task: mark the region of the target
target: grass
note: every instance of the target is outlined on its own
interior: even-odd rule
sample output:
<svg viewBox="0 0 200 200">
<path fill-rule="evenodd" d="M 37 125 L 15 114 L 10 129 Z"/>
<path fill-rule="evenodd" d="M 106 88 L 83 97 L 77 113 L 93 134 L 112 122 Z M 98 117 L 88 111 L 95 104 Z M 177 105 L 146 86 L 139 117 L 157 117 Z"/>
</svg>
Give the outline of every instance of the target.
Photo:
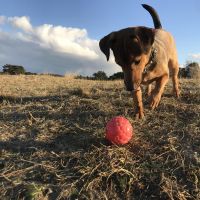
<svg viewBox="0 0 200 200">
<path fill-rule="evenodd" d="M 195 200 L 200 199 L 200 91 L 199 80 L 181 80 L 182 96 L 177 100 L 171 95 L 172 85 L 168 84 L 158 109 L 151 111 L 146 105 L 145 112 L 146 116 L 144 120 L 135 120 L 133 114 L 133 103 L 129 93 L 125 91 L 122 81 L 94 81 L 73 79 L 73 76 L 67 77 L 35 76 L 11 76 L 1 75 L 0 80 L 0 195 L 2 200 L 13 199 L 48 199 L 52 200 L 71 199 L 131 199 L 135 200 L 166 199 Z M 104 138 L 106 121 L 117 115 L 122 115 L 129 119 L 134 128 L 134 136 L 129 144 L 122 146 L 110 145 Z"/>
</svg>

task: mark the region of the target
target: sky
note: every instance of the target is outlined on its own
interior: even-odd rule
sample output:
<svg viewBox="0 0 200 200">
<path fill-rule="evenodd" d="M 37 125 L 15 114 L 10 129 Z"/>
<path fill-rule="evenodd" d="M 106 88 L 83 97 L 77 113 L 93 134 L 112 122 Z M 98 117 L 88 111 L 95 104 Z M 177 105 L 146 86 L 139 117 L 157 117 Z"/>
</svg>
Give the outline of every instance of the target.
<svg viewBox="0 0 200 200">
<path fill-rule="evenodd" d="M 163 28 L 172 33 L 176 42 L 180 66 L 184 66 L 187 61 L 191 61 L 200 62 L 200 1 L 198 0 L 105 0 L 0 0 L 0 66 L 7 64 L 11 64 L 22 65 L 28 71 L 40 73 L 74 74 L 89 75 L 101 70 L 110 75 L 122 69 L 114 63 L 113 56 L 107 63 L 105 56 L 99 49 L 98 43 L 101 38 L 113 31 L 119 30 L 123 28 L 143 25 L 144 26 L 153 27 L 153 22 L 148 12 L 140 5 L 144 3 L 150 5 L 156 9 L 160 17 Z"/>
</svg>

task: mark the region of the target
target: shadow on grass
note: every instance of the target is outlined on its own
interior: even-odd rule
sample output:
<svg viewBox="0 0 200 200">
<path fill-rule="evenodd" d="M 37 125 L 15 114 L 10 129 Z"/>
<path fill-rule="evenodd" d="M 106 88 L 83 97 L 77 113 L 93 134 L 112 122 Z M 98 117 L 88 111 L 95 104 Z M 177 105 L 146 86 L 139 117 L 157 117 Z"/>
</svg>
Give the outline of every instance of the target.
<svg viewBox="0 0 200 200">
<path fill-rule="evenodd" d="M 70 153 L 78 151 L 82 151 L 86 152 L 92 147 L 90 146 L 95 146 L 97 147 L 102 145 L 100 144 L 106 145 L 108 144 L 106 140 L 103 138 L 98 138 L 94 136 L 87 134 L 89 135 L 82 134 L 64 133 L 66 134 L 61 134 L 55 138 L 52 142 L 35 141 L 34 138 L 25 141 L 21 140 L 17 137 L 12 138 L 8 141 L 0 141 L 0 151 L 3 150 L 9 151 L 17 153 L 19 152 L 24 153 L 32 152 L 40 150 L 47 151 L 53 151 L 57 153 L 65 151 L 65 152 Z"/>
<path fill-rule="evenodd" d="M 105 116 L 106 114 L 102 111 L 97 108 L 90 105 L 75 105 L 75 103 L 71 109 L 68 105 L 67 106 L 70 95 L 64 95 L 60 96 L 31 97 L 16 98 L 8 97 L 0 97 L 1 101 L 5 101 L 12 105 L 14 103 L 14 107 L 8 105 L 8 113 L 4 108 L 4 112 L 0 112 L 0 124 L 10 124 L 14 127 L 23 127 L 24 129 L 22 133 L 26 136 L 22 139 L 16 135 L 8 140 L 0 141 L 0 150 L 4 150 L 16 152 L 22 152 L 42 150 L 59 152 L 62 151 L 70 152 L 77 151 L 86 151 L 93 145 L 97 146 L 101 144 L 106 144 L 106 142 L 99 132 L 98 128 L 102 129 L 105 125 L 101 123 L 93 125 L 91 123 L 91 119 L 97 118 L 99 116 Z M 47 121 L 51 121 L 55 122 L 55 127 L 57 121 L 62 127 L 61 131 L 58 127 L 58 132 L 53 134 L 51 130 L 48 130 L 49 128 Z M 41 134 L 48 135 L 52 135 L 48 140 L 40 141 L 42 140 L 37 141 L 37 136 Z M 34 125 L 27 124 L 27 120 L 34 116 Z M 20 107 L 20 111 L 15 110 L 16 105 Z M 48 110 L 47 104 L 53 108 L 52 110 Z M 63 109 L 58 107 L 64 102 Z M 47 129 L 47 132 L 44 132 L 43 128 Z M 9 129 L 8 125 L 5 126 Z"/>
</svg>

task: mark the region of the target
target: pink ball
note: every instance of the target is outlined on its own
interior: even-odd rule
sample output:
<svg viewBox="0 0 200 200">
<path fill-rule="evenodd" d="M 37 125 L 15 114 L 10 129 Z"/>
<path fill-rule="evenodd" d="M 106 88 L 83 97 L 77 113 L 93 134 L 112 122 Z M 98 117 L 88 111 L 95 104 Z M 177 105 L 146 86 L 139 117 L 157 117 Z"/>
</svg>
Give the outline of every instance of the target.
<svg viewBox="0 0 200 200">
<path fill-rule="evenodd" d="M 121 116 L 116 116 L 109 121 L 106 126 L 106 139 L 108 140 L 112 143 L 118 145 L 125 144 L 129 142 L 132 137 L 133 133 L 133 128 L 130 122 L 125 118 Z"/>
</svg>

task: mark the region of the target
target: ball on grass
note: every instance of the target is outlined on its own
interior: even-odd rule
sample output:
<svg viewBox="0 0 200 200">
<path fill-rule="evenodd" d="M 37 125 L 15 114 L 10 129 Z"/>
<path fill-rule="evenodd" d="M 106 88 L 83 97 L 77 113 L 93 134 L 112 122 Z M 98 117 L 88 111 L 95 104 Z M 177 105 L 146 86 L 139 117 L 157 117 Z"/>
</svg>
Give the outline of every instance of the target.
<svg viewBox="0 0 200 200">
<path fill-rule="evenodd" d="M 106 139 L 110 141 L 112 143 L 118 145 L 120 145 L 128 143 L 132 137 L 133 133 L 133 128 L 130 122 L 125 118 L 121 116 L 117 116 L 108 121 L 108 122 L 106 126 Z"/>
</svg>

